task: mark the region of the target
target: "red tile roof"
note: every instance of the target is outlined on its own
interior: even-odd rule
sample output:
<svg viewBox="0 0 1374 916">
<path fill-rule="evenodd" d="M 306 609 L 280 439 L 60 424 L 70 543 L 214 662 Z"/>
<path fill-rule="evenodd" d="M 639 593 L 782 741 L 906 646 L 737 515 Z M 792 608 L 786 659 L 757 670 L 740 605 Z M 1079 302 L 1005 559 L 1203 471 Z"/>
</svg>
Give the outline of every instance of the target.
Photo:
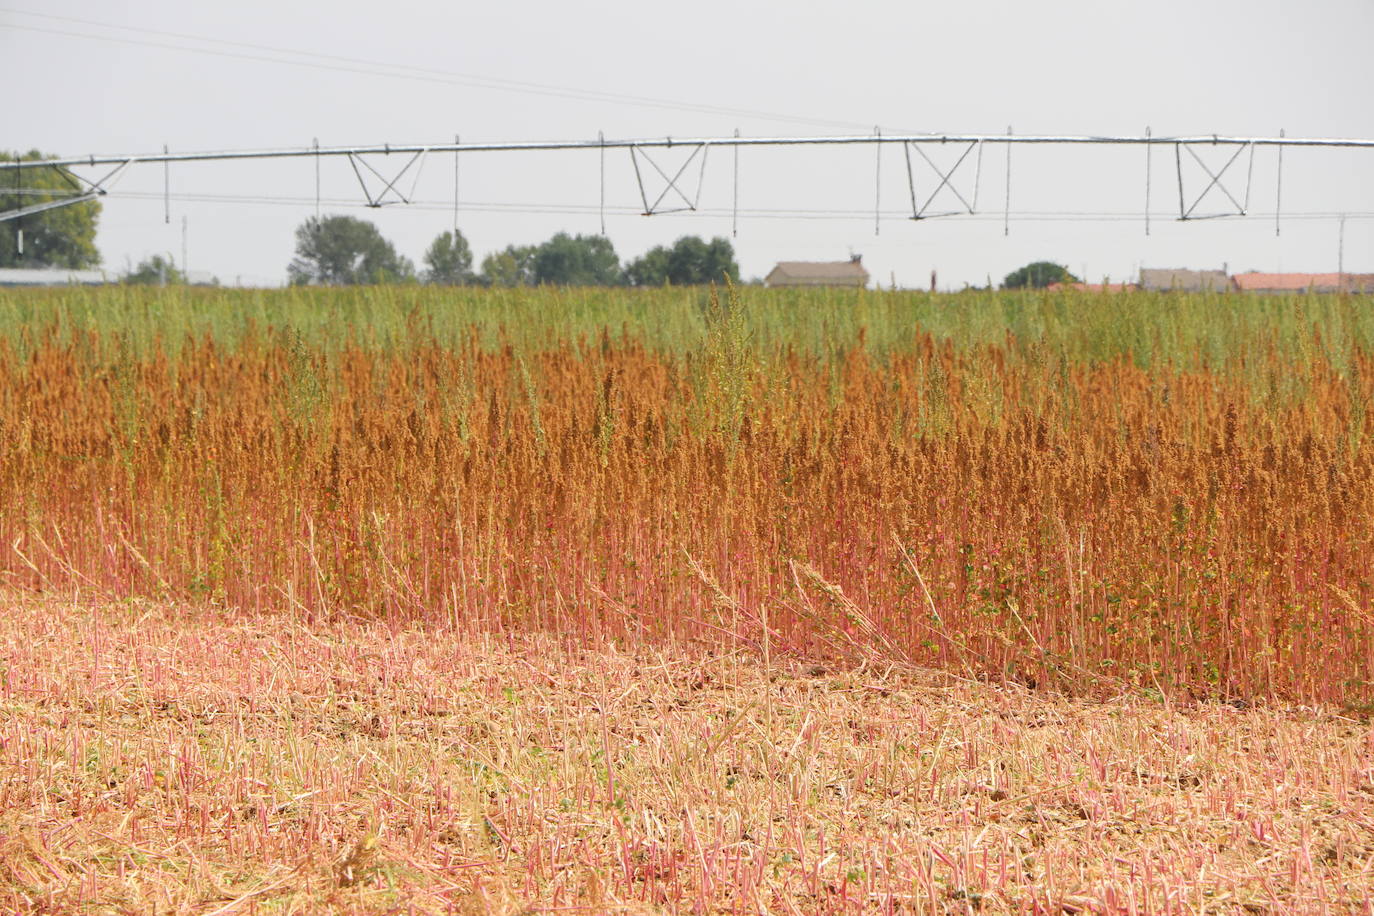
<svg viewBox="0 0 1374 916">
<path fill-rule="evenodd" d="M 1309 290 L 1324 292 L 1368 290 L 1374 292 L 1374 275 L 1367 274 L 1313 273 L 1273 273 L 1249 272 L 1235 275 L 1232 280 L 1235 289 L 1243 291 L 1298 292 Z"/>
<path fill-rule="evenodd" d="M 1300 273 L 1273 273 L 1249 272 L 1233 276 L 1233 283 L 1236 289 L 1243 291 L 1274 290 L 1281 291 L 1302 291 L 1312 288 L 1328 287 L 1334 289 L 1339 288 L 1339 275 L 1334 273 L 1324 274 Z"/>
</svg>

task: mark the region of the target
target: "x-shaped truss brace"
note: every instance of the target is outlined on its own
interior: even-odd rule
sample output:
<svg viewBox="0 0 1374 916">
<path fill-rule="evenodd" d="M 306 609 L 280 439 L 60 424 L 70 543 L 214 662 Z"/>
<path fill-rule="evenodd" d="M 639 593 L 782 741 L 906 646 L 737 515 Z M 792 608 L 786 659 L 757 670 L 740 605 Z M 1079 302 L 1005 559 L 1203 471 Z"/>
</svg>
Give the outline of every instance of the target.
<svg viewBox="0 0 1374 916">
<path fill-rule="evenodd" d="M 1235 151 L 1220 169 L 1214 172 L 1192 148 L 1194 144 L 1175 143 L 1176 164 L 1179 187 L 1180 221 L 1247 215 L 1252 185 L 1255 143 L 1237 143 Z M 1182 152 L 1185 148 L 1210 180 L 1189 206 L 1185 206 Z M 1238 201 L 1221 179 L 1247 148 L 1249 152 L 1245 182 L 1244 202 Z M 1220 190 L 1235 208 L 1233 212 L 1195 215 L 1196 208 L 1213 188 Z"/>
<path fill-rule="evenodd" d="M 367 201 L 367 207 L 376 208 L 397 203 L 409 204 L 414 197 L 424 160 L 429 150 L 425 148 L 413 154 L 390 181 L 359 153 L 348 152 L 348 158 Z M 414 165 L 415 169 L 410 190 L 403 194 L 398 185 L 406 174 Z M 381 182 L 381 190 L 374 194 L 360 165 Z M 395 199 L 388 199 L 388 195 L 393 195 Z"/>
<path fill-rule="evenodd" d="M 912 209 L 911 219 L 918 220 L 946 216 L 975 213 L 981 174 L 982 152 L 982 141 L 970 141 L 952 166 L 946 170 L 937 165 L 925 152 L 920 144 L 907 141 L 903 143 Z M 911 154 L 912 147 L 941 180 L 923 202 L 918 202 L 916 183 Z M 977 152 L 971 204 L 960 192 L 953 182 L 955 173 L 976 148 Z M 938 195 L 947 188 L 963 205 L 963 209 L 931 213 L 930 208 Z"/>
<path fill-rule="evenodd" d="M 12 220 L 53 209 L 85 202 L 105 195 L 130 164 L 136 161 L 133 157 L 119 163 L 99 179 L 91 180 L 73 172 L 64 166 L 41 166 L 56 172 L 72 189 L 69 193 L 44 202 L 0 213 L 0 222 Z M 45 194 L 60 192 L 44 190 Z"/>
<path fill-rule="evenodd" d="M 647 150 L 633 145 L 629 148 L 643 207 L 642 215 L 649 216 L 661 213 L 670 213 L 696 210 L 699 206 L 709 143 L 693 144 L 692 151 L 671 177 L 650 155 Z M 658 173 L 666 184 L 651 204 L 645 185 L 644 174 L 640 166 L 641 158 Z M 679 183 L 692 163 L 700 156 L 695 193 L 689 196 Z M 662 207 L 671 192 L 683 203 L 678 206 L 675 199 L 670 207 Z"/>
</svg>

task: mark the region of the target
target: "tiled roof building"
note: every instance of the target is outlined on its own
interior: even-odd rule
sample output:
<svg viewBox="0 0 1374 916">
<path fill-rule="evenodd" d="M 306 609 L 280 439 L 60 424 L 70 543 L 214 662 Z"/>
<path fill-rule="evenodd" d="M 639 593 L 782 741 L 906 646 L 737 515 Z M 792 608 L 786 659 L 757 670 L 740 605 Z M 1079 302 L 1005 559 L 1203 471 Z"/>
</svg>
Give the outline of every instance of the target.
<svg viewBox="0 0 1374 916">
<path fill-rule="evenodd" d="M 1374 292 L 1374 274 L 1308 273 L 1276 273 L 1248 272 L 1235 275 L 1232 279 L 1233 288 L 1241 292 L 1274 293 L 1301 292 L 1310 291 L 1322 293 L 1347 292 Z"/>
<path fill-rule="evenodd" d="M 869 280 L 869 273 L 862 265 L 860 256 L 856 255 L 847 261 L 833 262 L 779 262 L 764 279 L 767 287 L 866 287 Z"/>
<path fill-rule="evenodd" d="M 1140 286 L 1146 290 L 1153 291 L 1168 291 L 1173 290 L 1183 292 L 1216 291 L 1223 292 L 1231 288 L 1226 272 L 1222 270 L 1160 269 L 1142 268 L 1140 274 Z"/>
</svg>

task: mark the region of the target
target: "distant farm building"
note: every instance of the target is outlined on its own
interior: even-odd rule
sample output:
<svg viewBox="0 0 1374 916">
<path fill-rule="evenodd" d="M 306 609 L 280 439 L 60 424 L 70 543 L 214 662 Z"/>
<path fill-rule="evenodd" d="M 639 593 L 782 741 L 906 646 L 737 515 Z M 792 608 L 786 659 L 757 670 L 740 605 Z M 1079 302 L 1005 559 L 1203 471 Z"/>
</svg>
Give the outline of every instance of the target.
<svg viewBox="0 0 1374 916">
<path fill-rule="evenodd" d="M 1278 294 L 1310 291 L 1320 293 L 1353 292 L 1374 292 L 1374 274 L 1310 273 L 1274 273 L 1248 272 L 1232 276 L 1233 287 L 1236 291 L 1269 294 Z"/>
<path fill-rule="evenodd" d="M 102 270 L 88 270 L 37 268 L 2 268 L 0 272 L 0 287 L 35 287 L 81 285 L 98 285 L 113 282 L 113 278 L 109 277 Z"/>
<path fill-rule="evenodd" d="M 1140 286 L 1147 291 L 1166 291 L 1195 292 L 1211 291 L 1224 292 L 1232 288 L 1225 270 L 1157 269 L 1142 268 L 1140 272 Z"/>
<path fill-rule="evenodd" d="M 861 256 L 855 255 L 846 261 L 832 262 L 779 262 L 765 278 L 765 286 L 770 287 L 842 287 L 863 288 L 867 286 L 870 273 L 862 266 Z"/>
</svg>

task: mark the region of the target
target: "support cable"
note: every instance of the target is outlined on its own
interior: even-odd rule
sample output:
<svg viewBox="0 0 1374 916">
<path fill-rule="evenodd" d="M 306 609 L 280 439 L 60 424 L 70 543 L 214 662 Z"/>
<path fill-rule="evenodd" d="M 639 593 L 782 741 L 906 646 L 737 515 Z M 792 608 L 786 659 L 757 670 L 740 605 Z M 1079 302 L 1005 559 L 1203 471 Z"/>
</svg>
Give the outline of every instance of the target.
<svg viewBox="0 0 1374 916">
<path fill-rule="evenodd" d="M 1148 238 L 1150 234 L 1151 177 L 1151 161 L 1152 145 L 1147 142 L 1145 146 L 1146 156 L 1145 191 L 1145 205 L 1144 212 L 1145 234 Z M 1144 133 L 1148 139 L 1151 135 L 1151 128 L 1147 126 Z"/>
<path fill-rule="evenodd" d="M 874 232 L 876 238 L 880 233 L 881 180 L 881 159 L 882 143 L 875 143 L 875 195 L 874 218 Z M 881 137 L 881 131 L 880 126 L 875 126 L 874 131 L 875 137 Z"/>
<path fill-rule="evenodd" d="M 980 140 L 977 144 L 977 153 L 974 184 L 973 199 L 973 203 L 970 208 L 970 213 L 976 212 L 981 180 L 981 175 L 983 155 L 984 142 Z"/>
<path fill-rule="evenodd" d="M 764 207 L 740 209 L 739 217 L 808 220 L 846 220 L 872 226 L 872 209 L 865 205 L 857 208 L 794 208 Z M 579 204 L 548 201 L 465 201 L 463 212 L 505 212 L 549 215 L 572 214 L 597 214 L 596 203 Z M 1047 210 L 1016 211 L 1017 220 L 1085 223 L 1140 222 L 1143 213 L 1138 209 L 1089 211 Z M 310 207 L 313 203 L 313 196 L 178 193 L 171 196 L 176 201 L 222 204 L 267 205 Z M 1343 215 L 1353 221 L 1374 221 L 1374 210 L 1331 210 L 1327 211 L 1290 211 L 1283 214 L 1286 219 L 1338 221 Z M 415 209 L 451 213 L 451 197 L 412 200 L 410 205 Z M 162 202 L 162 191 L 111 192 L 110 196 L 123 200 Z M 687 216 L 727 220 L 733 211 L 729 205 L 717 208 L 700 208 Z M 1000 213 L 962 214 L 961 221 L 984 222 L 1004 219 Z M 636 206 L 611 206 L 606 209 L 609 215 L 637 215 L 642 211 Z M 366 203 L 346 198 L 322 200 L 332 206 L 367 207 Z M 903 211 L 885 209 L 882 214 L 887 220 L 910 215 Z M 1274 216 L 1273 211 L 1253 211 L 1247 215 L 1268 220 Z M 42 206 L 50 207 L 59 202 L 50 202 Z"/>
<path fill-rule="evenodd" d="M 363 177 L 357 165 L 357 158 L 351 154 L 348 158 L 359 183 L 367 200 L 368 207 L 375 207 L 379 205 L 374 201 Z"/>
<path fill-rule="evenodd" d="M 390 203 L 386 198 L 387 193 L 394 194 L 400 203 L 409 203 L 409 200 L 396 186 L 413 165 L 423 160 L 429 151 L 429 147 L 417 148 L 403 167 L 396 174 L 390 181 L 360 154 L 348 156 L 371 208 L 378 208 Z M 374 196 L 370 191 L 364 177 L 358 167 L 359 162 L 383 184 L 382 190 Z"/>
<path fill-rule="evenodd" d="M 1245 149 L 1244 145 L 1238 146 L 1236 150 L 1220 169 L 1214 173 L 1194 150 L 1190 144 L 1186 148 L 1195 161 L 1202 170 L 1211 180 L 1180 219 L 1187 219 L 1194 218 L 1192 214 L 1197 207 L 1214 186 L 1223 193 L 1236 209 L 1239 215 L 1244 215 L 1245 208 L 1235 198 L 1221 181 L 1222 177 Z"/>
<path fill-rule="evenodd" d="M 694 211 L 698 209 L 704 184 L 704 176 L 710 147 L 710 143 L 704 143 L 701 148 L 701 159 L 699 171 L 697 188 L 690 209 Z"/>
<path fill-rule="evenodd" d="M 903 142 L 903 147 L 910 194 L 910 199 L 912 215 L 912 220 L 919 219 L 920 212 L 917 203 L 914 176 L 910 154 L 911 144 Z"/>
<path fill-rule="evenodd" d="M 1282 181 L 1283 145 L 1281 141 L 1278 147 L 1278 153 L 1276 187 L 1275 222 L 1275 234 L 1278 238 L 1281 233 L 1281 201 Z M 1284 137 L 1285 131 L 1280 129 L 1279 134 L 1280 140 Z"/>
<path fill-rule="evenodd" d="M 630 155 L 643 207 L 642 211 L 643 215 L 650 215 L 650 210 L 644 185 L 641 171 L 639 167 L 637 150 L 635 146 L 630 146 Z"/>
<path fill-rule="evenodd" d="M 17 10 L 6 10 L 21 15 L 154 36 L 174 41 L 157 41 L 0 22 L 0 28 L 191 53 L 331 71 L 512 93 L 531 94 L 625 106 L 767 120 L 783 123 L 808 124 L 819 127 L 857 129 L 863 127 L 859 123 L 750 109 L 744 109 L 551 84 L 536 83 L 314 52 L 305 50 L 226 40 L 207 36 L 131 27 L 127 25 Z M 184 45 L 177 41 L 192 41 L 223 46 L 224 50 Z"/>
<path fill-rule="evenodd" d="M 632 147 L 632 157 L 636 154 L 635 165 L 638 178 L 639 174 L 638 157 L 642 157 L 659 175 L 665 182 L 664 188 L 652 204 L 648 204 L 641 177 L 640 182 L 641 195 L 645 202 L 645 216 L 661 213 L 680 212 L 684 209 L 693 211 L 698 208 L 704 177 L 707 152 L 711 141 L 694 142 L 695 147 L 671 177 L 648 153 L 636 147 Z M 677 183 L 699 154 L 701 158 L 698 185 L 694 197 L 689 197 Z M 675 193 L 684 206 L 660 210 L 660 206 L 670 193 Z"/>
<path fill-rule="evenodd" d="M 1338 240 L 1338 281 L 1343 287 L 1345 279 L 1344 260 L 1344 244 L 1346 220 L 1346 215 L 1342 214 L 1339 219 Z"/>
<path fill-rule="evenodd" d="M 415 198 L 418 187 L 419 180 L 428 157 L 429 150 L 427 149 L 416 155 L 418 156 L 411 161 L 415 163 L 415 171 L 412 177 L 412 183 L 408 198 L 402 197 L 403 203 Z M 400 176 L 396 179 L 399 181 Z M 407 169 L 411 166 L 407 165 Z"/>
<path fill-rule="evenodd" d="M 1181 161 L 1181 144 L 1176 141 L 1174 145 L 1175 151 L 1179 203 L 1179 220 L 1186 219 L 1186 213 L 1184 199 L 1184 190 Z"/>
<path fill-rule="evenodd" d="M 733 150 L 733 182 L 731 222 L 732 232 L 732 238 L 737 238 L 739 189 L 739 145 L 734 145 Z M 740 135 L 739 128 L 735 128 L 734 136 L 737 140 Z"/>
<path fill-rule="evenodd" d="M 1249 209 L 1253 182 L 1254 156 L 1255 148 L 1252 142 L 1249 146 L 1249 153 L 1247 169 L 1246 188 L 1244 200 L 1244 204 L 1241 215 L 1246 215 Z"/>
<path fill-rule="evenodd" d="M 1010 208 L 1011 173 L 1011 160 L 1012 146 L 1011 139 L 1013 132 L 1010 124 L 1007 129 L 1006 164 L 1006 184 L 1005 191 L 1006 193 L 1004 211 L 1004 237 L 1009 236 Z"/>
<path fill-rule="evenodd" d="M 979 144 L 975 142 L 969 144 L 948 171 L 940 169 L 920 147 L 916 147 L 917 152 L 941 179 L 934 190 L 926 200 L 914 217 L 918 219 L 927 218 L 927 211 L 940 191 L 947 187 L 964 206 L 971 215 L 975 208 L 959 192 L 952 182 L 954 174 L 973 150 Z M 933 214 L 937 216 L 954 215 L 959 211 L 955 211 L 951 213 Z"/>
<path fill-rule="evenodd" d="M 16 242 L 16 258 L 21 261 L 24 253 L 22 223 L 22 216 L 26 210 L 32 212 L 32 208 L 18 208 L 16 216 L 14 217 Z M 15 195 L 17 204 L 19 199 L 19 190 L 21 183 L 22 167 L 14 168 Z M 20 160 L 22 153 L 16 150 L 15 155 L 16 162 Z"/>
</svg>

